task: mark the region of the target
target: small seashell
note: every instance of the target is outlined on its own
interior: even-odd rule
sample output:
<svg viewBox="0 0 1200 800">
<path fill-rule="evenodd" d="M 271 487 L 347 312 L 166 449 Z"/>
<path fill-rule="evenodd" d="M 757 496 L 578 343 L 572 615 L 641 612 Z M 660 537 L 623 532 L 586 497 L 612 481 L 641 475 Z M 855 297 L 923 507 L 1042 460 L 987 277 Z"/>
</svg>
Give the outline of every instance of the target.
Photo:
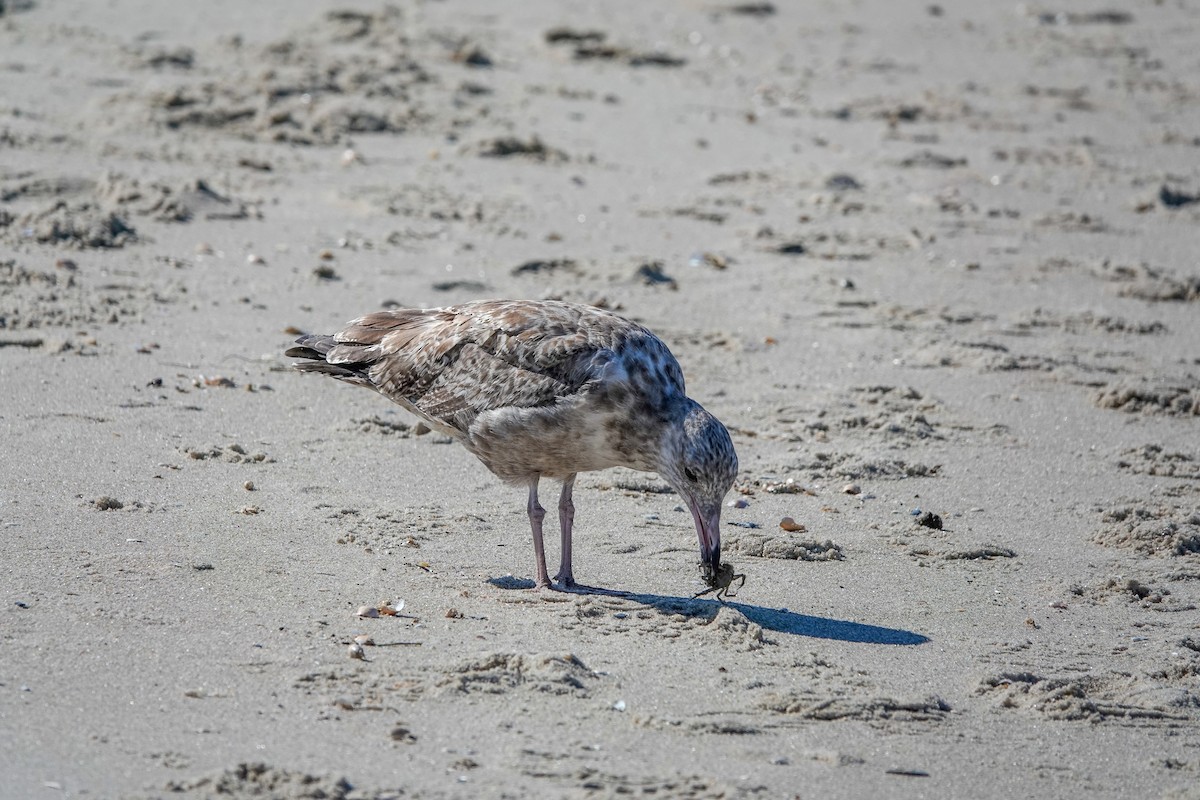
<svg viewBox="0 0 1200 800">
<path fill-rule="evenodd" d="M 363 160 L 360 154 L 352 148 L 346 148 L 341 155 L 341 162 L 342 166 L 349 166 L 355 163 L 362 163 Z"/>
<path fill-rule="evenodd" d="M 857 484 L 851 483 L 842 487 L 841 491 L 846 494 L 853 495 L 859 495 L 862 491 L 861 487 Z"/>
<path fill-rule="evenodd" d="M 749 507 L 749 502 L 743 498 L 739 498 L 734 500 L 729 501 L 728 507 L 732 508 L 741 509 Z"/>
<path fill-rule="evenodd" d="M 446 618 L 455 619 L 459 619 L 463 618 L 462 612 L 455 608 L 449 608 L 445 614 Z"/>
<path fill-rule="evenodd" d="M 266 263 L 264 258 L 260 255 L 251 253 L 247 255 L 247 263 L 254 265 L 262 265 Z"/>
<path fill-rule="evenodd" d="M 369 635 L 365 634 L 361 634 L 353 638 L 355 643 L 361 646 L 371 646 L 375 645 L 375 640 Z"/>
<path fill-rule="evenodd" d="M 317 255 L 319 259 L 326 261 L 333 260 L 335 256 L 332 250 L 328 249 L 322 249 Z"/>
<path fill-rule="evenodd" d="M 785 516 L 780 520 L 779 525 L 780 528 L 786 531 L 793 532 L 803 532 L 807 530 L 803 524 L 797 523 L 791 516 Z"/>
<path fill-rule="evenodd" d="M 256 486 L 252 480 L 248 480 L 243 483 L 244 490 L 249 491 L 256 491 Z"/>
<path fill-rule="evenodd" d="M 705 266 L 720 270 L 726 269 L 728 265 L 728 259 L 719 254 L 708 252 L 693 253 L 689 259 L 689 266 L 696 267 L 701 267 Z"/>
<path fill-rule="evenodd" d="M 376 618 L 380 616 L 380 612 L 376 608 L 364 605 L 359 607 L 356 612 L 356 616 L 363 618 Z"/>
<path fill-rule="evenodd" d="M 392 603 L 391 601 L 385 600 L 379 603 L 376 609 L 381 615 L 388 616 L 397 616 L 405 606 L 405 602 L 402 598 Z"/>
<path fill-rule="evenodd" d="M 365 660 L 365 652 L 362 646 L 358 642 L 353 642 L 348 647 L 348 656 L 353 659 Z"/>
</svg>

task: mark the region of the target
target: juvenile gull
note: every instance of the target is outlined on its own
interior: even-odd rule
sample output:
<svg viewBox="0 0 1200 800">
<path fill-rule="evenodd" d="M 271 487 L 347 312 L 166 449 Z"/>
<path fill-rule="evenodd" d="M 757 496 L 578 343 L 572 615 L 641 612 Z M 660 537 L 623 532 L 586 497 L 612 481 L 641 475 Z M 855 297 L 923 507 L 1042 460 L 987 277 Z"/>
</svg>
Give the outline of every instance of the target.
<svg viewBox="0 0 1200 800">
<path fill-rule="evenodd" d="M 528 513 L 532 530 L 539 589 L 550 587 L 543 546 L 543 508 L 537 500 L 541 477 L 563 481 L 558 507 L 561 532 L 561 563 L 555 578 L 566 589 L 576 585 L 572 569 L 573 486 L 577 473 L 617 466 L 658 473 L 681 495 L 692 513 L 699 541 L 701 572 L 711 586 L 720 578 L 720 506 L 737 473 L 737 459 L 729 434 L 721 422 L 685 395 L 683 372 L 665 344 L 645 327 L 595 307 L 563 302 L 485 300 L 446 308 L 382 310 L 359 318 L 335 335 L 305 335 L 285 355 L 302 359 L 295 367 L 376 390 L 458 441 L 504 482 L 528 487 Z"/>
</svg>

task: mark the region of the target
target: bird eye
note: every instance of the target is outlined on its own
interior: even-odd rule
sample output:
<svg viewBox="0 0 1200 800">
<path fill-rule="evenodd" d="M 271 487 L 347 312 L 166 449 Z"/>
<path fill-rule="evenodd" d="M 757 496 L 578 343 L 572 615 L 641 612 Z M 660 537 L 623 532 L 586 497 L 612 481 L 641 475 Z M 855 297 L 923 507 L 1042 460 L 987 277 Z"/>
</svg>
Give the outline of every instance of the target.
<svg viewBox="0 0 1200 800">
<path fill-rule="evenodd" d="M 697 482 L 698 478 L 697 473 L 693 469 L 689 467 L 685 467 L 683 471 L 685 477 L 688 481 L 693 483 Z"/>
</svg>

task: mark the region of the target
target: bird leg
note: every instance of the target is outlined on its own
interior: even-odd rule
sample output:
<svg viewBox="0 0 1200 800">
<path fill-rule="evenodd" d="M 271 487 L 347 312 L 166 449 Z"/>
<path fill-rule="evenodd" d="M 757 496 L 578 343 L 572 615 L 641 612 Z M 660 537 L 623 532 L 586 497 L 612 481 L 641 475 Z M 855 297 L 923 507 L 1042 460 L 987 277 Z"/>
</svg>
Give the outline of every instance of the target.
<svg viewBox="0 0 1200 800">
<path fill-rule="evenodd" d="M 546 567 L 543 540 L 543 521 L 545 514 L 545 510 L 538 502 L 537 490 L 540 476 L 534 475 L 530 481 L 530 488 L 527 508 L 531 526 L 537 567 L 536 588 L 550 588 L 551 584 Z"/>
<path fill-rule="evenodd" d="M 576 474 L 571 474 L 564 479 L 559 502 L 559 517 L 561 532 L 561 555 L 560 568 L 555 578 L 560 584 L 559 588 L 566 591 L 622 597 L 628 596 L 627 592 L 580 584 L 575 581 L 572 568 L 572 534 L 575 508 L 571 497 Z"/>
<path fill-rule="evenodd" d="M 562 583 L 563 588 L 570 588 L 575 586 L 572 568 L 572 531 L 575 508 L 572 499 L 572 492 L 576 474 L 572 474 L 563 479 L 558 509 L 561 534 L 561 552 L 560 569 L 554 578 Z"/>
</svg>

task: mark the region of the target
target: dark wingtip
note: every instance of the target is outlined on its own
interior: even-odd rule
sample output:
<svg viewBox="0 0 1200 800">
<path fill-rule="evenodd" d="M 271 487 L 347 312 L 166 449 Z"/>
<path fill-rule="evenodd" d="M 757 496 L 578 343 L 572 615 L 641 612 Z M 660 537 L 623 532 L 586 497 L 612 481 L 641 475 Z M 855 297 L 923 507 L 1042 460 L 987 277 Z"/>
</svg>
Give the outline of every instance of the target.
<svg viewBox="0 0 1200 800">
<path fill-rule="evenodd" d="M 335 337 L 329 335 L 305 334 L 295 340 L 296 345 L 285 350 L 284 355 L 288 357 L 323 361 L 328 353 L 336 344 Z"/>
<path fill-rule="evenodd" d="M 284 357 L 318 360 L 324 360 L 324 355 L 311 347 L 303 346 L 298 347 L 292 347 L 284 351 Z"/>
</svg>

